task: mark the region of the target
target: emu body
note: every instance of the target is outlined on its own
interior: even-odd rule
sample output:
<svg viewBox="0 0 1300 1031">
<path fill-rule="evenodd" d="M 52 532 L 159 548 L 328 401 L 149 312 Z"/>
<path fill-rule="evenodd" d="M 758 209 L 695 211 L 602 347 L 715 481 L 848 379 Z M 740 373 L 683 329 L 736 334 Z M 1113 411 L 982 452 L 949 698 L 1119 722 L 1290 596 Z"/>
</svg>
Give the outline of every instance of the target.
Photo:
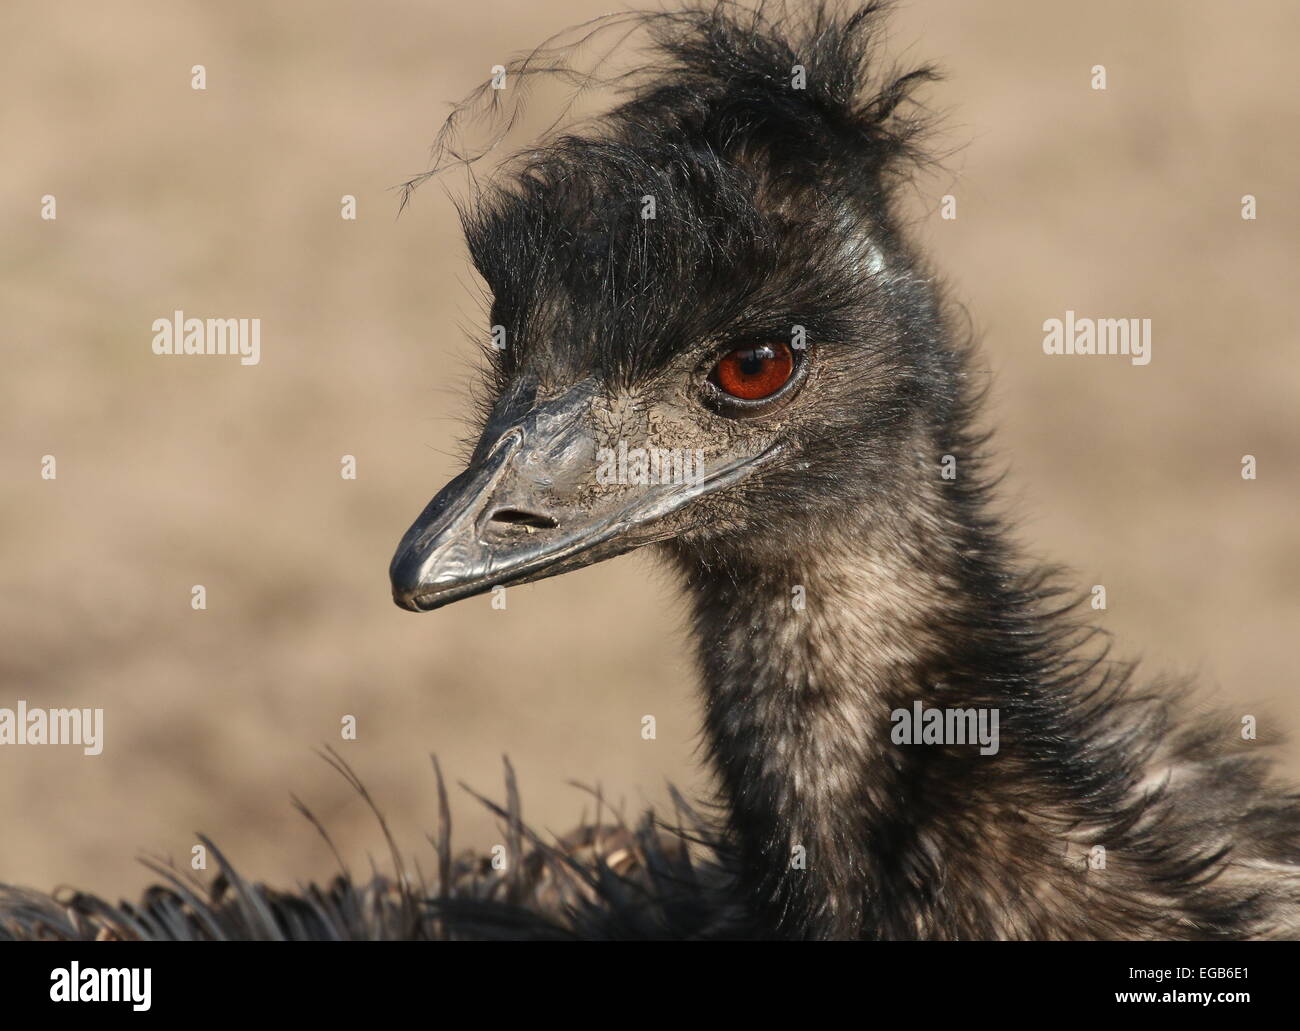
<svg viewBox="0 0 1300 1031">
<path fill-rule="evenodd" d="M 802 21 L 754 16 L 729 6 L 645 16 L 659 53 L 633 96 L 586 135 L 560 137 L 530 152 L 465 215 L 470 252 L 493 293 L 491 319 L 511 341 L 493 359 L 482 433 L 467 470 L 438 495 L 401 542 L 391 568 L 395 600 L 418 612 L 654 544 L 679 570 L 693 607 L 709 751 L 721 786 L 737 893 L 763 934 L 796 938 L 1221 938 L 1293 936 L 1300 925 L 1300 822 L 1294 796 L 1270 784 L 1268 765 L 1230 719 L 1185 721 L 1180 690 L 1139 690 L 1070 613 L 1050 575 L 1023 563 L 991 508 L 967 345 L 955 336 L 933 277 L 899 234 L 891 197 L 914 155 L 919 121 L 907 113 L 910 90 L 930 73 L 881 74 L 872 43 L 877 5 L 840 17 L 818 6 Z M 891 740 L 891 712 L 917 704 L 998 712 L 1001 747 L 991 756 L 974 744 L 898 745 Z M 596 455 L 624 447 L 702 452 L 703 475 L 682 484 L 601 482 Z M 761 399 L 725 395 L 717 371 L 737 360 L 752 375 L 795 340 L 787 381 Z"/>
</svg>

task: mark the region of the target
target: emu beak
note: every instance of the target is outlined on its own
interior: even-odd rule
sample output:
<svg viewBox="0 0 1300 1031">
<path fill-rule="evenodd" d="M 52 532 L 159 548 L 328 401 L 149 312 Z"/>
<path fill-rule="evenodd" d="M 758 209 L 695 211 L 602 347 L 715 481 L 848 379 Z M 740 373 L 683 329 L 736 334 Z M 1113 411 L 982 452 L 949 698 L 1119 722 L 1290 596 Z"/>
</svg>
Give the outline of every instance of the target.
<svg viewBox="0 0 1300 1031">
<path fill-rule="evenodd" d="M 439 491 L 402 538 L 389 569 L 395 603 L 409 611 L 428 611 L 500 586 L 523 584 L 605 560 L 680 532 L 680 527 L 663 519 L 693 500 L 739 481 L 777 449 L 704 471 L 688 482 L 594 490 L 598 450 L 589 426 L 592 388 L 583 386 L 556 400 L 534 404 L 522 418 L 511 419 L 508 410 L 493 416 L 468 468 Z"/>
</svg>

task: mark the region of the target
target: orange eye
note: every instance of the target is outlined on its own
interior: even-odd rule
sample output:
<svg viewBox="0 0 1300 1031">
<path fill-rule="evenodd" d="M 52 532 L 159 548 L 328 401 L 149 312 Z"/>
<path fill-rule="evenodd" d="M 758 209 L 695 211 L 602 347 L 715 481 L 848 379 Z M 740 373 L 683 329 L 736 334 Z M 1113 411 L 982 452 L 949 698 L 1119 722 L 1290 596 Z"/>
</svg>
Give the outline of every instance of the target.
<svg viewBox="0 0 1300 1031">
<path fill-rule="evenodd" d="M 749 401 L 762 400 L 778 392 L 790 379 L 794 370 L 794 356 L 789 344 L 778 342 L 733 350 L 721 359 L 709 378 L 725 393 L 736 398 Z"/>
</svg>

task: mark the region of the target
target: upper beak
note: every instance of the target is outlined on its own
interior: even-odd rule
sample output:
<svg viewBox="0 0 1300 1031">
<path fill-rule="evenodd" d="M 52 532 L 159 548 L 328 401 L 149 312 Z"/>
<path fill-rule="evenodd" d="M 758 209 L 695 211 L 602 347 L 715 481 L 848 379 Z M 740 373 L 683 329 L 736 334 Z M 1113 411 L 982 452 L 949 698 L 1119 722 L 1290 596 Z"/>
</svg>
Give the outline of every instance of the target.
<svg viewBox="0 0 1300 1031">
<path fill-rule="evenodd" d="M 521 584 L 591 564 L 675 534 L 681 528 L 664 520 L 695 499 L 738 481 L 775 450 L 710 469 L 686 482 L 644 486 L 596 487 L 597 446 L 590 429 L 591 388 L 576 388 L 557 400 L 538 403 L 517 420 L 502 412 L 493 416 L 468 468 L 445 486 L 432 500 L 402 538 L 389 568 L 394 600 L 400 607 L 423 612 L 508 584 Z"/>
</svg>

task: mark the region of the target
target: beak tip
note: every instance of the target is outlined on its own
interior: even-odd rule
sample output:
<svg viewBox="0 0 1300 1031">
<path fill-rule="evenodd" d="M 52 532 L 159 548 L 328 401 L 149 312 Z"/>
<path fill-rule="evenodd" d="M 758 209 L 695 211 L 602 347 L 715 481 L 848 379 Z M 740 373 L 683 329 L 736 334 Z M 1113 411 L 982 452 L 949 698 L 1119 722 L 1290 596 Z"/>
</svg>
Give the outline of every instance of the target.
<svg viewBox="0 0 1300 1031">
<path fill-rule="evenodd" d="M 426 611 L 419 603 L 419 596 L 422 589 L 420 564 L 410 550 L 402 547 L 395 556 L 390 566 L 390 579 L 393 601 L 398 606 L 412 612 Z"/>
<path fill-rule="evenodd" d="M 393 593 L 393 601 L 398 607 L 411 612 L 422 612 L 426 611 L 418 605 L 413 594 L 404 590 L 394 588 Z"/>
</svg>

